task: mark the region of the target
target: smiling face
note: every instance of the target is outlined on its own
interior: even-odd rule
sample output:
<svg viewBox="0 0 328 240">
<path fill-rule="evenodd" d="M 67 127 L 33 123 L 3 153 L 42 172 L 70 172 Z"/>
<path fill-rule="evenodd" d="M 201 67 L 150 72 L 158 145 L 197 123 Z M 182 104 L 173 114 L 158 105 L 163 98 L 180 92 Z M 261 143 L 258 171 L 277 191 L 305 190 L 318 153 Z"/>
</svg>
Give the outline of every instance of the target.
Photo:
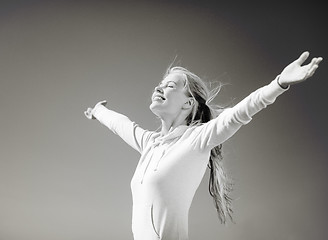
<svg viewBox="0 0 328 240">
<path fill-rule="evenodd" d="M 156 87 L 152 96 L 152 102 L 150 106 L 151 111 L 156 115 L 163 120 L 169 119 L 174 121 L 177 117 L 186 111 L 190 110 L 190 103 L 187 102 L 190 101 L 190 97 L 187 96 L 188 92 L 185 87 L 185 81 L 182 75 L 177 73 L 171 73 L 165 77 L 163 81 Z"/>
</svg>

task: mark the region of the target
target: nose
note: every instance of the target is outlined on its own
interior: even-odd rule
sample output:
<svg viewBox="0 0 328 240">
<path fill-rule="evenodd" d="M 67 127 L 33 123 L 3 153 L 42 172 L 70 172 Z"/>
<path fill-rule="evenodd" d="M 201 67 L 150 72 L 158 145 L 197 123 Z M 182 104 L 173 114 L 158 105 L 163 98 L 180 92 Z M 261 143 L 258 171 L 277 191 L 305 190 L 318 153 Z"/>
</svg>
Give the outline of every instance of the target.
<svg viewBox="0 0 328 240">
<path fill-rule="evenodd" d="M 155 87 L 155 92 L 157 92 L 161 94 L 163 94 L 163 90 L 162 87 L 158 86 Z"/>
</svg>

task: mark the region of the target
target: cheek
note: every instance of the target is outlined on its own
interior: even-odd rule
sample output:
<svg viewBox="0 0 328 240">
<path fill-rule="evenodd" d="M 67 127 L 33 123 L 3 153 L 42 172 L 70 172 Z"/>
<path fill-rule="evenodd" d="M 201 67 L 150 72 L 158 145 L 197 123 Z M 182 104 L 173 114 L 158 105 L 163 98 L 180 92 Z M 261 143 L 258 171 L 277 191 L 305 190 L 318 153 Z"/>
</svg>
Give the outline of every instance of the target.
<svg viewBox="0 0 328 240">
<path fill-rule="evenodd" d="M 185 93 L 181 92 L 183 91 L 175 90 L 171 90 L 173 91 L 168 91 L 166 94 L 167 98 L 172 99 L 176 101 L 180 101 L 180 102 L 184 100 L 186 97 Z"/>
<path fill-rule="evenodd" d="M 185 98 L 181 93 L 177 93 L 173 92 L 172 93 L 168 93 L 167 95 L 167 99 L 166 99 L 168 103 L 171 103 L 177 106 L 178 106 L 184 103 L 185 99 Z"/>
</svg>

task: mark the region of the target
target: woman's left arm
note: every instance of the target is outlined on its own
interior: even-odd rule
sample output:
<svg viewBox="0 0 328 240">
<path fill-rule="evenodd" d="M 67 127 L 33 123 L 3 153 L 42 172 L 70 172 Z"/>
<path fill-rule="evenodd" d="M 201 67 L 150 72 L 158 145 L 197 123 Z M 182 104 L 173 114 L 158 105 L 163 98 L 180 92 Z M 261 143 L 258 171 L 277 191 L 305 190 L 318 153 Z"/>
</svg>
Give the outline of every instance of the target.
<svg viewBox="0 0 328 240">
<path fill-rule="evenodd" d="M 233 107 L 225 110 L 216 118 L 199 127 L 200 131 L 196 142 L 197 142 L 200 148 L 212 148 L 224 142 L 236 133 L 240 127 L 249 123 L 254 115 L 274 102 L 276 98 L 288 89 L 290 85 L 304 81 L 313 75 L 319 64 L 322 60 L 322 58 L 313 58 L 309 64 L 302 66 L 301 65 L 307 58 L 309 54 L 308 52 L 304 52 L 299 58 L 287 66 L 277 78 L 269 84 L 256 90 Z"/>
<path fill-rule="evenodd" d="M 280 77 L 278 80 L 279 85 L 283 88 L 287 88 L 289 85 L 293 85 L 304 81 L 312 76 L 315 72 L 319 65 L 319 63 L 324 59 L 321 57 L 317 57 L 312 59 L 310 63 L 306 65 L 301 66 L 306 60 L 309 56 L 309 52 L 306 51 L 301 54 L 300 57 L 286 67 L 284 69 L 280 75 Z"/>
</svg>

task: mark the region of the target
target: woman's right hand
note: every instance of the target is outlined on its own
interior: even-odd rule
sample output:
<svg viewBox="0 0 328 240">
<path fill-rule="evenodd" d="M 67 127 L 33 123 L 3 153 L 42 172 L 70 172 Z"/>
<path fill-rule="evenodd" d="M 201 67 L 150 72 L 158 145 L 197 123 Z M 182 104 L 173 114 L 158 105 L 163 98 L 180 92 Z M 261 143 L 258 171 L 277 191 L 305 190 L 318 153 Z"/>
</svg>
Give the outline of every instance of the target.
<svg viewBox="0 0 328 240">
<path fill-rule="evenodd" d="M 107 101 L 105 100 L 98 102 L 95 106 L 94 108 L 89 108 L 84 112 L 85 116 L 89 119 L 95 119 L 94 114 L 95 111 L 98 106 L 101 105 L 105 106 L 107 103 Z"/>
</svg>

